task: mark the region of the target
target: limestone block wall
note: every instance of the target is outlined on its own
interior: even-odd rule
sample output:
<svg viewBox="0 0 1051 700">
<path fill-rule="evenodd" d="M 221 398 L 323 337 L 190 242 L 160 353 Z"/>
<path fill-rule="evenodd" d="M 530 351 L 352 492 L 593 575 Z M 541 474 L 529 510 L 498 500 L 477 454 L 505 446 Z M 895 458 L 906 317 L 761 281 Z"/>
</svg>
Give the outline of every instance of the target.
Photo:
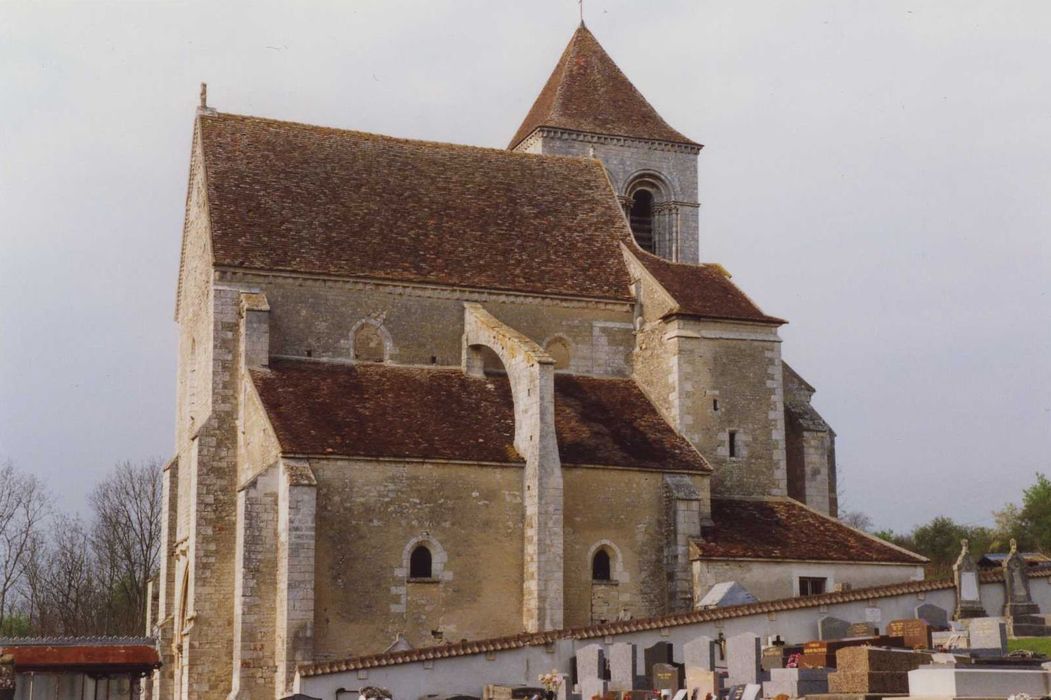
<svg viewBox="0 0 1051 700">
<path fill-rule="evenodd" d="M 455 366 L 461 365 L 464 301 L 481 302 L 497 317 L 543 346 L 556 337 L 567 342 L 570 352 L 569 372 L 600 375 L 629 376 L 633 342 L 630 304 L 598 301 L 545 299 L 529 296 L 440 289 L 423 286 L 395 285 L 221 271 L 218 276 L 226 285 L 264 292 L 270 308 L 269 345 L 271 355 L 349 361 L 353 357 L 352 332 L 364 319 L 379 323 L 390 338 L 389 361 L 396 364 Z"/>
<path fill-rule="evenodd" d="M 799 577 L 823 577 L 827 579 L 827 590 L 831 592 L 836 584 L 848 584 L 855 588 L 883 585 L 912 580 L 924 580 L 924 567 L 911 564 L 869 564 L 863 563 L 738 560 L 698 560 L 693 562 L 693 572 L 695 596 L 698 602 L 717 582 L 736 581 L 760 600 L 775 600 L 799 595 Z"/>
<path fill-rule="evenodd" d="M 317 459 L 310 461 L 317 483 L 314 647 L 317 660 L 382 651 L 400 634 L 416 648 L 466 638 L 475 639 L 515 634 L 522 631 L 523 561 L 523 467 L 514 465 L 483 465 L 434 462 Z M 436 581 L 409 582 L 408 559 L 412 544 L 423 542 L 431 549 L 441 574 Z M 441 640 L 431 634 L 440 631 Z"/>
<path fill-rule="evenodd" d="M 713 465 L 712 492 L 718 495 L 787 495 L 787 481 L 784 416 L 780 356 L 780 341 L 775 330 L 763 326 L 726 322 L 677 319 L 669 322 L 665 337 L 676 340 L 677 388 L 678 413 L 684 434 Z M 734 447 L 731 455 L 731 431 Z"/>
<path fill-rule="evenodd" d="M 666 190 L 655 199 L 668 203 L 663 221 L 657 220 L 657 254 L 668 259 L 686 262 L 699 262 L 699 214 L 697 157 L 700 149 L 696 147 L 541 128 L 515 150 L 544 154 L 596 158 L 605 166 L 617 196 L 627 196 L 634 185 L 644 180 L 660 182 Z"/>
<path fill-rule="evenodd" d="M 290 693 L 296 666 L 301 663 L 313 661 L 314 653 L 316 520 L 316 481 L 308 462 L 286 458 L 280 461 L 280 487 L 278 492 L 276 597 L 275 608 L 276 623 L 274 633 L 276 673 L 274 683 L 280 698 Z"/>
<path fill-rule="evenodd" d="M 514 404 L 515 448 L 525 459 L 523 496 L 524 522 L 523 626 L 528 632 L 563 627 L 564 606 L 563 601 L 563 479 L 554 423 L 554 360 L 528 337 L 499 320 L 476 303 L 464 303 L 464 371 L 480 376 L 483 372 L 482 348 L 487 348 L 498 356 L 507 373 Z"/>
<path fill-rule="evenodd" d="M 274 463 L 238 491 L 236 548 L 234 561 L 236 574 L 232 607 L 234 616 L 231 698 L 274 698 L 277 671 L 274 632 L 277 624 L 276 615 L 277 590 L 276 586 L 278 546 L 277 540 L 278 514 L 279 467 Z"/>
</svg>

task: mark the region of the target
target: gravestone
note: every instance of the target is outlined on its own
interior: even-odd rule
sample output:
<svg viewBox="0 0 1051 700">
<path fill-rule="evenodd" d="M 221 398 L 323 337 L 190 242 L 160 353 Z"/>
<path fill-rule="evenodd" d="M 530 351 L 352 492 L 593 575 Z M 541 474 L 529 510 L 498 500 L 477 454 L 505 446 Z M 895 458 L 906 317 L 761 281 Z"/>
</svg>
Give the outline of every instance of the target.
<svg viewBox="0 0 1051 700">
<path fill-rule="evenodd" d="M 849 625 L 846 636 L 847 638 L 866 637 L 878 636 L 878 631 L 875 625 L 870 622 L 857 622 Z"/>
<path fill-rule="evenodd" d="M 757 684 L 765 680 L 761 665 L 761 638 L 753 633 L 745 633 L 727 639 L 726 646 L 726 655 L 730 682 L 734 685 L 749 684 Z"/>
<path fill-rule="evenodd" d="M 770 671 L 771 679 L 763 684 L 763 693 L 765 698 L 772 698 L 778 695 L 785 695 L 791 698 L 797 698 L 809 695 L 827 693 L 829 669 L 823 668 L 813 669 L 791 668 L 778 668 Z"/>
<path fill-rule="evenodd" d="M 1015 539 L 1010 539 L 1010 554 L 1002 563 L 1004 577 L 1006 600 L 1004 614 L 1010 617 L 1039 614 L 1039 609 L 1032 599 L 1024 558 L 1017 552 L 1017 543 Z"/>
<path fill-rule="evenodd" d="M 673 645 L 668 642 L 658 642 L 652 646 L 645 649 L 643 653 L 644 659 L 643 675 L 647 678 L 647 684 L 649 688 L 654 688 L 653 667 L 657 663 L 669 664 L 673 664 Z"/>
<path fill-rule="evenodd" d="M 672 693 L 678 692 L 684 685 L 684 680 L 682 672 L 682 668 L 676 665 L 667 663 L 655 663 L 652 668 L 652 686 L 654 690 L 661 691 L 669 691 Z"/>
<path fill-rule="evenodd" d="M 608 684 L 605 678 L 605 655 L 603 647 L 598 644 L 590 644 L 578 649 L 576 653 L 576 664 L 577 674 L 582 700 L 592 700 L 593 696 L 604 696 L 608 690 Z"/>
<path fill-rule="evenodd" d="M 928 603 L 923 603 L 915 608 L 915 617 L 924 620 L 935 630 L 943 630 L 948 629 L 949 623 L 948 612 L 939 606 Z"/>
<path fill-rule="evenodd" d="M 719 696 L 721 689 L 720 676 L 715 672 L 717 658 L 716 653 L 717 645 L 711 637 L 702 636 L 683 644 L 683 654 L 685 669 L 685 688 L 696 693 L 696 700 L 703 700 L 707 694 L 711 694 L 713 698 Z"/>
<path fill-rule="evenodd" d="M 609 646 L 609 666 L 610 672 L 609 689 L 617 691 L 629 691 L 641 688 L 637 665 L 637 657 L 636 646 L 631 643 L 616 643 Z"/>
<path fill-rule="evenodd" d="M 832 616 L 825 616 L 818 619 L 818 640 L 832 640 L 845 638 L 850 625 L 848 621 Z"/>
<path fill-rule="evenodd" d="M 715 669 L 716 663 L 715 644 L 711 637 L 701 636 L 688 642 L 683 645 L 683 656 L 685 665 L 687 669 L 694 668 L 710 671 Z"/>
<path fill-rule="evenodd" d="M 953 567 L 954 580 L 957 600 L 954 618 L 958 620 L 979 617 L 986 617 L 987 614 L 981 602 L 977 566 L 969 550 L 968 540 L 964 539 L 961 542 L 961 552 Z"/>
<path fill-rule="evenodd" d="M 932 630 L 925 620 L 919 619 L 892 620 L 887 626 L 887 634 L 892 637 L 902 637 L 905 648 L 916 649 L 933 649 L 932 638 Z"/>
<path fill-rule="evenodd" d="M 896 649 L 883 649 L 865 646 L 843 648 L 837 651 L 837 670 L 828 675 L 829 693 L 836 694 L 905 694 L 909 693 L 908 672 L 931 662 L 932 658 L 930 654 L 908 650 Z"/>
<path fill-rule="evenodd" d="M 763 687 L 759 684 L 747 684 L 742 695 L 742 700 L 757 700 L 761 693 Z"/>
<path fill-rule="evenodd" d="M 989 656 L 993 657 L 1007 655 L 1007 633 L 1005 621 L 1001 618 L 982 617 L 980 618 L 969 618 L 967 623 L 969 636 L 969 650 L 971 654 L 984 657 Z"/>
</svg>

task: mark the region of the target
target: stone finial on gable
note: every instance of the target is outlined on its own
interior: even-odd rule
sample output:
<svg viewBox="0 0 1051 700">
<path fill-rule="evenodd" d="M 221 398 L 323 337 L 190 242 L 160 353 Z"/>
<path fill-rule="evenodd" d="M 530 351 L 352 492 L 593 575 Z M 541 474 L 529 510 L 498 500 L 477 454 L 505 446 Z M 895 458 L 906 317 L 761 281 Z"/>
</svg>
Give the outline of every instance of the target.
<svg viewBox="0 0 1051 700">
<path fill-rule="evenodd" d="M 208 106 L 207 101 L 207 83 L 203 81 L 200 85 L 199 102 L 197 110 L 198 115 L 213 116 L 217 114 L 217 110 Z"/>
</svg>

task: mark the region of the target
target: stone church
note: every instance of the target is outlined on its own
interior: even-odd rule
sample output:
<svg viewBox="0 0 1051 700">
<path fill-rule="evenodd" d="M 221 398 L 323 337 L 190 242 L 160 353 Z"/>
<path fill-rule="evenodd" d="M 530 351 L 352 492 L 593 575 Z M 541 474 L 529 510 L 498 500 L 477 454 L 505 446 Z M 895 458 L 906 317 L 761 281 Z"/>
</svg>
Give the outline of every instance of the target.
<svg viewBox="0 0 1051 700">
<path fill-rule="evenodd" d="M 697 162 L 702 146 L 666 123 L 581 24 L 506 150 L 420 141 L 218 112 L 202 101 L 194 125 L 175 315 L 179 328 L 176 455 L 165 470 L 165 541 L 158 606 L 150 615 L 166 662 L 154 681 L 160 698 L 283 697 L 299 664 L 378 652 L 661 615 L 693 608 L 715 583 L 735 581 L 762 600 L 922 578 L 924 559 L 842 525 L 836 519 L 835 433 L 810 404 L 814 388 L 782 361 L 780 319 L 762 310 L 718 263 L 701 263 Z"/>
</svg>

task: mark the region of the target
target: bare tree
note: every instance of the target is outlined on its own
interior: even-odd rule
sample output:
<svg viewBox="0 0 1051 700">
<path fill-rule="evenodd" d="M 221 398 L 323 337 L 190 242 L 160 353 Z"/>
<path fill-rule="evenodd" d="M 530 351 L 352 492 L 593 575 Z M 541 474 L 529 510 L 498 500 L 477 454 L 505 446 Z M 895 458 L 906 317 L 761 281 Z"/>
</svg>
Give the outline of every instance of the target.
<svg viewBox="0 0 1051 700">
<path fill-rule="evenodd" d="M 870 531 L 873 525 L 872 519 L 866 514 L 860 511 L 849 511 L 840 513 L 839 520 L 845 524 L 856 529 L 864 531 Z"/>
<path fill-rule="evenodd" d="M 40 481 L 34 476 L 20 472 L 8 461 L 0 469 L 0 629 L 2 629 L 13 603 L 14 594 L 22 580 L 30 558 L 31 548 L 46 515 L 48 498 Z"/>
<path fill-rule="evenodd" d="M 79 519 L 61 515 L 55 522 L 45 560 L 39 563 L 39 571 L 35 571 L 28 577 L 31 581 L 40 574 L 40 596 L 36 625 L 38 633 L 54 635 L 86 635 L 106 633 L 105 624 L 101 621 L 105 592 L 100 590 L 97 577 L 98 566 L 94 554 L 89 534 Z"/>
<path fill-rule="evenodd" d="M 136 634 L 144 625 L 147 583 L 158 571 L 161 531 L 162 497 L 161 489 L 162 463 L 157 459 L 141 463 L 121 462 L 89 495 L 94 517 L 91 540 L 99 568 L 98 583 L 107 593 L 103 610 L 107 633 Z"/>
</svg>

